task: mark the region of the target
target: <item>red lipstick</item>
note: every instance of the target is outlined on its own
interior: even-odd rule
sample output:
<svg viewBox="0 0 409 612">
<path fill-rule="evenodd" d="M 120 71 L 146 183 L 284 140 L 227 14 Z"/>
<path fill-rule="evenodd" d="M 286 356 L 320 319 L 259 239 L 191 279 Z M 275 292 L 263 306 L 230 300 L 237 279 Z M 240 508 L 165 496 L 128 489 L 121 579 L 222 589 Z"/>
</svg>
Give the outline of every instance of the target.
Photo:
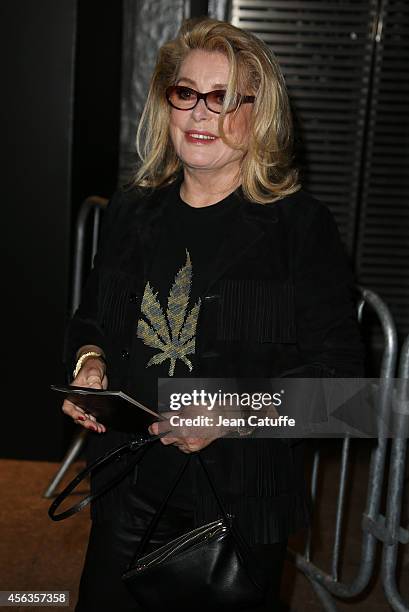
<svg viewBox="0 0 409 612">
<path fill-rule="evenodd" d="M 210 132 L 201 130 L 192 130 L 185 131 L 185 137 L 188 142 L 199 144 L 209 144 L 216 141 L 218 138 L 216 135 Z"/>
</svg>

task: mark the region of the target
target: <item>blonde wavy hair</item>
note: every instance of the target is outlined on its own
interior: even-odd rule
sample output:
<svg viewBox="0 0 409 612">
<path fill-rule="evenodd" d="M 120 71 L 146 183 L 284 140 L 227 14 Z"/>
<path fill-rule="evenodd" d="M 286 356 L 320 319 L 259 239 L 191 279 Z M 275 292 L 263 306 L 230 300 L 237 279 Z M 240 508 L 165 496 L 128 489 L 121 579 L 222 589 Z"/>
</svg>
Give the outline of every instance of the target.
<svg viewBox="0 0 409 612">
<path fill-rule="evenodd" d="M 265 43 L 254 35 L 225 22 L 208 18 L 185 20 L 175 39 L 166 43 L 160 48 L 155 68 L 151 80 L 147 98 L 137 130 L 136 145 L 141 164 L 129 186 L 157 188 L 174 182 L 183 166 L 174 149 L 169 133 L 170 107 L 165 96 L 165 88 L 176 83 L 182 62 L 192 50 L 216 51 L 223 53 L 229 61 L 229 76 L 223 108 L 219 116 L 219 135 L 228 146 L 243 149 L 243 155 L 240 166 L 241 187 L 245 197 L 251 201 L 263 204 L 275 201 L 298 190 L 298 171 L 293 166 L 293 128 L 289 102 L 283 75 L 273 54 Z M 237 92 L 256 96 L 251 115 L 248 140 L 245 145 L 228 142 L 223 127 L 226 111 Z"/>
</svg>

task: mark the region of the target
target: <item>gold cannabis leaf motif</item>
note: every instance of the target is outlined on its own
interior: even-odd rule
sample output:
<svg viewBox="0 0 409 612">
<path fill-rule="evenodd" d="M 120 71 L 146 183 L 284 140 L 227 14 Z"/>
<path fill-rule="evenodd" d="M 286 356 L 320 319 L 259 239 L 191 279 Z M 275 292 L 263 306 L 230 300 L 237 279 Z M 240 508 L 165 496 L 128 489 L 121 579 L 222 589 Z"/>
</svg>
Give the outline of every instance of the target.
<svg viewBox="0 0 409 612">
<path fill-rule="evenodd" d="M 188 313 L 188 308 L 192 279 L 192 266 L 189 253 L 186 249 L 186 263 L 177 273 L 168 297 L 166 315 L 164 313 L 157 297 L 158 292 L 154 293 L 149 281 L 146 285 L 142 301 L 141 310 L 148 322 L 142 319 L 138 320 L 137 335 L 146 345 L 161 350 L 148 361 L 146 367 L 164 362 L 170 359 L 169 376 L 173 376 L 177 358 L 181 359 L 191 371 L 193 367 L 187 356 L 195 352 L 195 340 L 196 328 L 201 301 L 200 298 Z"/>
</svg>

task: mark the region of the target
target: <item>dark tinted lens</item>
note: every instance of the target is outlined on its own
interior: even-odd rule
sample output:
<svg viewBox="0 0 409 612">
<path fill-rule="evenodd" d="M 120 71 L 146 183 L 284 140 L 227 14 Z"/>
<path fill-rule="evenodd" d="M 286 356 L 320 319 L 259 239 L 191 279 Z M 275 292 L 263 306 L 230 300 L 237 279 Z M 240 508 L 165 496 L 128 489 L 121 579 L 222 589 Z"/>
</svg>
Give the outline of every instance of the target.
<svg viewBox="0 0 409 612">
<path fill-rule="evenodd" d="M 195 105 L 196 101 L 196 95 L 194 91 L 187 87 L 179 86 L 175 86 L 168 89 L 168 95 L 169 99 L 174 106 L 178 108 L 185 109 L 191 108 Z"/>
<path fill-rule="evenodd" d="M 223 105 L 226 94 L 226 90 L 216 90 L 209 93 L 207 99 L 208 107 L 216 112 L 221 113 Z M 238 99 L 237 94 L 232 101 L 227 109 L 228 112 L 233 111 L 237 107 Z"/>
<path fill-rule="evenodd" d="M 212 92 L 208 93 L 207 98 L 207 104 L 210 109 L 220 113 L 222 109 L 223 104 L 225 95 L 225 91 L 223 90 L 212 91 Z"/>
</svg>

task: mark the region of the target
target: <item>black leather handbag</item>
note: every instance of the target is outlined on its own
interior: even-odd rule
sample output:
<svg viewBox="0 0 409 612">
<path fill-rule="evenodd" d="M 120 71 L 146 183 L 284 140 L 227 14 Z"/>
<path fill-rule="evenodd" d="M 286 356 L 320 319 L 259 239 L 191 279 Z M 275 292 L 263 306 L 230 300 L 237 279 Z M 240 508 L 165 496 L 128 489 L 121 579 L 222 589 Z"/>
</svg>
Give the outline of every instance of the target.
<svg viewBox="0 0 409 612">
<path fill-rule="evenodd" d="M 122 576 L 124 583 L 139 604 L 148 611 L 171 609 L 184 605 L 194 609 L 237 610 L 259 605 L 263 601 L 267 586 L 267 580 L 251 550 L 239 532 L 233 516 L 227 513 L 199 452 L 195 452 L 198 460 L 205 473 L 220 510 L 220 517 L 211 522 L 196 528 L 146 554 L 144 552 L 168 502 L 188 465 L 190 454 L 179 471 L 171 487 L 151 521 L 126 572 Z M 53 520 L 61 520 L 81 510 L 91 501 L 116 484 L 141 459 L 140 455 L 127 466 L 126 470 L 109 482 L 99 491 L 57 515 L 56 509 L 73 489 L 91 472 L 127 452 L 134 452 L 160 436 L 140 437 L 108 453 L 83 470 L 59 495 L 50 506 L 48 513 Z"/>
<path fill-rule="evenodd" d="M 240 534 L 232 516 L 227 513 L 199 452 L 195 453 L 204 470 L 212 492 L 216 499 L 220 510 L 220 518 L 192 530 L 144 555 L 144 551 L 161 517 L 167 503 L 182 476 L 190 460 L 189 456 L 177 476 L 171 488 L 150 523 L 127 570 L 122 577 L 126 585 L 142 608 L 151 611 L 174 609 L 184 605 L 197 610 L 204 601 L 206 610 L 237 610 L 260 604 L 264 598 L 266 583 L 251 550 Z"/>
</svg>

